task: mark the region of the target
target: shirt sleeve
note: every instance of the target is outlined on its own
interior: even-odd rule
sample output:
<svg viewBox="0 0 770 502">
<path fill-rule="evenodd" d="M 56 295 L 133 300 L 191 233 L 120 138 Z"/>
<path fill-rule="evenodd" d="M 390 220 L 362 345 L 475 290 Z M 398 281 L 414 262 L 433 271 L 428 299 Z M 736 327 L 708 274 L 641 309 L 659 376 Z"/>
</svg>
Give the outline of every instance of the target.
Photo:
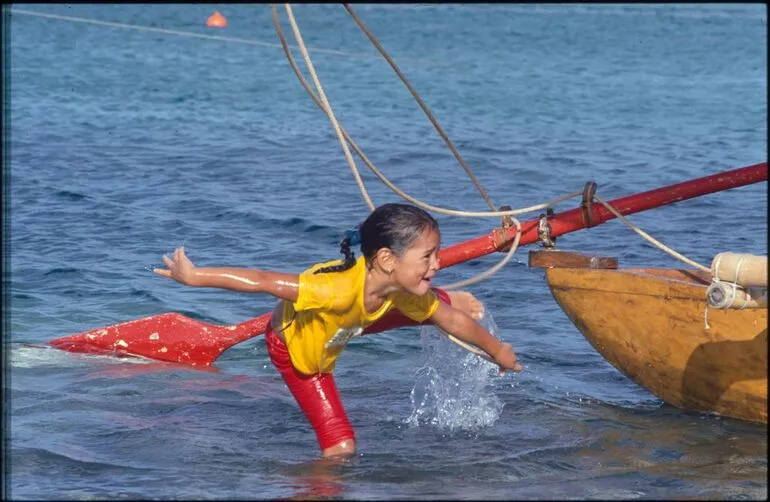
<svg viewBox="0 0 770 502">
<path fill-rule="evenodd" d="M 418 296 L 406 293 L 400 293 L 395 296 L 393 300 L 393 305 L 406 316 L 416 322 L 423 322 L 432 316 L 439 307 L 439 301 L 433 290 L 429 290 L 424 296 Z"/>
<path fill-rule="evenodd" d="M 295 311 L 299 311 L 315 309 L 328 309 L 333 305 L 335 298 L 335 292 L 332 281 L 328 274 L 323 273 L 319 274 L 314 274 L 316 267 L 312 267 L 299 275 L 299 289 L 298 298 L 294 305 Z"/>
</svg>

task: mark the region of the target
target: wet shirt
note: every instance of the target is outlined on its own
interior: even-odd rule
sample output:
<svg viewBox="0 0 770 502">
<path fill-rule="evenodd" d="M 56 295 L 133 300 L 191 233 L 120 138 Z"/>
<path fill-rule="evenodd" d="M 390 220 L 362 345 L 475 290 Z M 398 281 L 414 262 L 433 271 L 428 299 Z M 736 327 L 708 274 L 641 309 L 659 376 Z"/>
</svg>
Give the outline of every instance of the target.
<svg viewBox="0 0 770 502">
<path fill-rule="evenodd" d="M 364 284 L 367 270 L 364 258 L 360 257 L 352 268 L 341 272 L 313 273 L 320 268 L 342 264 L 341 260 L 317 264 L 300 274 L 298 300 L 294 303 L 284 301 L 280 326 L 287 326 L 283 331 L 290 357 L 295 368 L 303 374 L 331 373 L 335 367 L 336 359 L 349 341 L 362 335 L 365 328 L 379 319 L 394 307 L 416 322 L 422 322 L 431 317 L 439 306 L 438 299 L 432 290 L 420 297 L 406 292 L 391 293 L 376 312 L 367 312 L 364 305 Z"/>
</svg>

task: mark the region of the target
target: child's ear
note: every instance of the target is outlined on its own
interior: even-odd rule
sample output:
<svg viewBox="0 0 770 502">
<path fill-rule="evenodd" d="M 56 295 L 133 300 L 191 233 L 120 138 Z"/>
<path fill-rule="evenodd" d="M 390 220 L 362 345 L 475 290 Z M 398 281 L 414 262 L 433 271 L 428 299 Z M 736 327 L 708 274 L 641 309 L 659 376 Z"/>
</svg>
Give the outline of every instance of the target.
<svg viewBox="0 0 770 502">
<path fill-rule="evenodd" d="M 375 257 L 375 262 L 384 272 L 389 274 L 392 273 L 395 268 L 396 264 L 396 256 L 390 248 L 381 248 L 376 252 Z"/>
</svg>

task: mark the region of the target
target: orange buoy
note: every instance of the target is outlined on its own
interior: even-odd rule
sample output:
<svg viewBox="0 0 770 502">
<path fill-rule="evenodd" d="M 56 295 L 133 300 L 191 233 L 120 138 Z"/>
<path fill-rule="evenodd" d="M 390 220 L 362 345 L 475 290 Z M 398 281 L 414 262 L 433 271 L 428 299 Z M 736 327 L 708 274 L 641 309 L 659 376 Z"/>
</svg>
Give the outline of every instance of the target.
<svg viewBox="0 0 770 502">
<path fill-rule="evenodd" d="M 227 25 L 227 20 L 220 12 L 216 11 L 207 19 L 206 26 L 214 28 L 225 28 Z"/>
</svg>

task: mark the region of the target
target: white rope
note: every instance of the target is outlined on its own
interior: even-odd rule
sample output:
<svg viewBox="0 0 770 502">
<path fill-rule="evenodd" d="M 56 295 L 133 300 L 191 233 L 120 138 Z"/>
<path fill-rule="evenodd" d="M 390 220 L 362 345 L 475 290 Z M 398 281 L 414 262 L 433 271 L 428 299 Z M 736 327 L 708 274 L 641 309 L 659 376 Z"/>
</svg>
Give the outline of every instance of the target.
<svg viewBox="0 0 770 502">
<path fill-rule="evenodd" d="M 722 301 L 714 303 L 718 303 L 712 307 L 719 309 L 728 309 L 733 306 L 737 298 L 740 269 L 746 257 L 742 256 L 736 265 L 734 279 L 731 285 L 728 281 L 723 281 L 718 278 L 718 273 L 723 255 L 719 254 L 714 262 L 714 268 L 712 282 L 706 292 L 706 303 L 704 315 L 704 326 L 706 330 L 710 329 L 708 322 L 708 310 L 712 303 L 715 292 L 719 292 L 722 297 Z M 751 290 L 747 287 L 745 291 L 748 298 L 743 300 L 743 303 L 739 310 L 745 309 L 750 304 L 747 300 L 751 298 L 749 291 Z M 725 295 L 725 289 L 730 289 L 729 301 L 726 293 Z M 724 287 L 724 284 L 728 284 L 730 288 Z"/>
<path fill-rule="evenodd" d="M 340 129 L 346 140 L 368 168 L 389 188 L 402 198 L 428 211 L 451 216 L 466 217 L 498 217 L 518 215 L 545 209 L 551 207 L 556 204 L 575 197 L 581 195 L 583 191 L 577 191 L 543 203 L 522 208 L 500 211 L 466 211 L 434 206 L 419 200 L 406 193 L 388 179 L 371 161 L 364 153 L 343 127 L 340 124 Z M 306 80 L 302 75 L 296 64 L 283 35 L 275 7 L 273 7 L 274 23 L 280 40 L 290 65 L 303 86 L 318 107 L 325 112 L 323 105 Z"/>
<path fill-rule="evenodd" d="M 632 223 L 613 207 L 598 196 L 594 194 L 593 198 L 602 204 L 623 223 L 658 248 L 685 263 L 707 273 L 711 274 L 711 269 L 704 266 L 680 254 L 651 236 Z M 709 301 L 706 300 L 704 312 L 704 329 L 709 330 L 711 327 L 708 322 Z M 721 257 L 717 258 L 717 266 Z"/>
<path fill-rule="evenodd" d="M 451 341 L 456 344 L 468 351 L 494 364 L 497 364 L 486 352 L 479 348 L 469 343 L 463 341 L 448 333 L 435 324 L 434 327 Z"/>
<path fill-rule="evenodd" d="M 313 67 L 309 55 L 306 50 L 290 6 L 284 4 L 296 39 L 320 96 L 321 108 L 331 120 L 357 182 L 371 210 L 375 209 L 369 198 L 352 157 L 347 148 L 347 141 L 353 142 L 343 130 L 336 120 Z M 466 280 L 447 285 L 444 289 L 454 289 L 472 284 L 491 276 L 504 266 L 510 260 L 517 249 L 521 236 L 521 224 L 517 219 L 512 218 L 517 230 L 516 235 L 509 251 L 499 263 L 485 272 Z M 454 343 L 471 352 L 489 361 L 494 362 L 484 351 L 455 337 L 450 334 L 440 330 Z M 275 6 L 273 6 L 274 19 L 283 45 L 284 41 L 282 36 Z M 356 146 L 356 150 L 362 158 L 366 157 Z M 284 50 L 291 60 L 291 54 L 284 45 Z M 308 85 L 305 89 L 316 99 Z M 370 166 L 376 173 L 380 173 L 373 165 Z M 398 188 L 388 182 L 392 189 Z M 413 199 L 416 203 L 424 205 L 415 199 Z M 301 73 L 297 72 L 297 75 L 301 77 Z M 384 176 L 379 177 L 385 181 Z M 297 69 L 293 63 L 292 67 Z"/>
<path fill-rule="evenodd" d="M 402 82 L 407 88 L 427 117 L 435 129 L 457 160 L 492 211 L 496 211 L 497 208 L 471 169 L 465 162 L 460 154 L 456 149 L 450 139 L 425 103 L 395 62 L 389 55 L 384 48 L 355 13 L 350 5 L 346 3 L 343 5 L 355 22 L 388 63 Z"/>
<path fill-rule="evenodd" d="M 578 191 L 545 203 L 516 210 L 475 212 L 453 210 L 437 207 L 423 202 L 405 193 L 386 178 L 366 156 L 333 115 L 329 115 L 330 106 L 324 96 L 319 97 L 315 94 L 297 66 L 282 32 L 276 6 L 272 5 L 273 20 L 280 41 L 291 67 L 303 86 L 314 102 L 330 119 L 335 126 L 335 130 L 344 149 L 347 142 L 376 176 L 393 191 L 404 199 L 425 210 L 453 216 L 477 217 L 504 216 L 509 216 L 517 229 L 517 233 L 509 251 L 501 261 L 486 271 L 468 279 L 445 286 L 446 289 L 454 289 L 474 284 L 490 277 L 508 263 L 517 249 L 521 232 L 521 224 L 513 215 L 544 209 L 564 200 L 578 196 L 583 192 Z M 365 187 L 355 164 L 350 158 L 349 163 L 364 198 L 367 199 Z M 320 85 L 307 52 L 303 50 L 303 57 L 318 89 Z M 300 30 L 294 21 L 290 18 L 295 37 L 300 48 L 304 47 L 301 37 L 297 38 Z M 440 126 L 434 123 L 441 134 Z M 417 92 L 410 88 L 413 95 Z M 374 35 L 367 34 L 371 39 Z M 424 112 L 428 113 L 422 104 Z M 486 195 L 481 188 L 482 195 Z"/>
<path fill-rule="evenodd" d="M 346 141 L 341 132 L 340 127 L 336 119 L 311 61 L 293 14 L 290 4 L 284 4 L 294 35 L 317 90 L 325 111 L 333 126 L 355 179 L 366 203 L 372 212 L 376 207 L 370 197 L 364 185 L 359 172 L 351 155 Z"/>
<path fill-rule="evenodd" d="M 714 279 L 717 279 L 718 273 L 722 258 L 723 258 L 723 253 L 719 253 L 717 256 L 712 268 L 713 268 L 712 274 Z"/>
<path fill-rule="evenodd" d="M 521 224 L 517 219 L 513 218 L 517 231 L 510 249 L 501 261 L 486 271 L 479 274 L 468 279 L 462 280 L 442 287 L 443 289 L 450 290 L 457 289 L 474 284 L 490 277 L 496 273 L 506 265 L 512 258 L 515 252 L 517 251 L 521 237 Z"/>
<path fill-rule="evenodd" d="M 645 239 L 660 249 L 681 261 L 695 268 L 708 273 L 711 274 L 711 269 L 704 266 L 688 258 L 672 249 L 651 236 L 632 223 L 613 207 L 598 196 L 594 194 L 594 198 L 603 205 L 622 222 Z"/>
</svg>

